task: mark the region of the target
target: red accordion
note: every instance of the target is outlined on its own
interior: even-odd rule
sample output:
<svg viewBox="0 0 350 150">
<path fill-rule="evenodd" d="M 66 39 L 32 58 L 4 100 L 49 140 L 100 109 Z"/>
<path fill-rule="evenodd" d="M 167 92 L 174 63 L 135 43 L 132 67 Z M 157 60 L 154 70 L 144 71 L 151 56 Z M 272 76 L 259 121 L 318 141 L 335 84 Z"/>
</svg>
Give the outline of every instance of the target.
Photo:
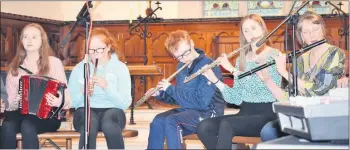
<svg viewBox="0 0 350 150">
<path fill-rule="evenodd" d="M 58 119 L 63 119 L 64 112 L 62 109 L 64 105 L 64 90 L 67 88 L 65 83 L 61 83 L 61 82 L 55 79 L 48 77 L 44 76 L 32 75 L 24 75 L 20 78 L 19 85 L 19 93 L 21 97 L 20 104 L 19 106 L 21 114 L 30 114 L 35 115 L 39 118 L 46 119 L 54 117 Z M 63 96 L 61 105 L 58 107 L 53 107 L 48 104 L 45 95 L 49 93 L 56 95 L 59 90 Z"/>
</svg>

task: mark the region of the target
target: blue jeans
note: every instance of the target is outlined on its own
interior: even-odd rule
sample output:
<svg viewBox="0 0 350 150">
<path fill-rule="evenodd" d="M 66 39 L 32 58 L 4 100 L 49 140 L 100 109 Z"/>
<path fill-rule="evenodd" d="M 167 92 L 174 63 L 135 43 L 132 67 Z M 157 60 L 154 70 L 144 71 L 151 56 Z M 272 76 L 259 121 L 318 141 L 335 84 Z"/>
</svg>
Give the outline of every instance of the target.
<svg viewBox="0 0 350 150">
<path fill-rule="evenodd" d="M 282 137 L 287 135 L 289 135 L 281 131 L 280 126 L 278 120 L 273 120 L 275 121 L 271 121 L 264 125 L 264 127 L 262 129 L 260 134 L 262 142 L 266 142 L 267 141 L 276 139 L 280 137 Z"/>
<path fill-rule="evenodd" d="M 176 108 L 159 114 L 155 116 L 155 117 L 150 125 L 150 131 L 148 141 L 148 145 L 147 149 L 164 149 L 164 138 L 166 138 L 167 146 L 168 149 L 184 149 L 183 145 L 183 141 L 182 137 L 188 135 L 192 134 L 196 132 L 196 125 L 202 120 L 199 118 L 207 118 L 211 117 L 212 113 L 208 111 L 202 111 L 187 109 L 180 108 Z"/>
</svg>

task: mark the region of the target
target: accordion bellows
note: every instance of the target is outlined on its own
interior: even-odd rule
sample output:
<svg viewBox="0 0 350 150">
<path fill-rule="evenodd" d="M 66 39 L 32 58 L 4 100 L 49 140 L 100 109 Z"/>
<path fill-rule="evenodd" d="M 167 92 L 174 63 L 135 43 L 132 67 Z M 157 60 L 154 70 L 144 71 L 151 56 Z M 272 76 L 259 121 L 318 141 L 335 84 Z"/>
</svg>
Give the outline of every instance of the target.
<svg viewBox="0 0 350 150">
<path fill-rule="evenodd" d="M 64 105 L 64 91 L 66 88 L 66 84 L 52 78 L 44 76 L 32 75 L 24 75 L 20 78 L 19 85 L 19 93 L 21 97 L 20 106 L 19 106 L 21 114 L 31 114 L 36 116 L 41 119 L 48 119 L 54 117 L 61 120 L 62 114 L 62 109 Z M 48 104 L 45 95 L 49 93 L 56 95 L 59 90 L 63 96 L 61 105 L 58 107 L 53 107 Z"/>
</svg>

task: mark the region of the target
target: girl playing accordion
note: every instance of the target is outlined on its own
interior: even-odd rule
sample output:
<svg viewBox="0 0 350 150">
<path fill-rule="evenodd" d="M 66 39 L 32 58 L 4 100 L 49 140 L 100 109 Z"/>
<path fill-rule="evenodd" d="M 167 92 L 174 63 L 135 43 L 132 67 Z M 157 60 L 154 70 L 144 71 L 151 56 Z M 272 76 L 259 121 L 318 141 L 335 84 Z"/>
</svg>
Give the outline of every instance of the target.
<svg viewBox="0 0 350 150">
<path fill-rule="evenodd" d="M 19 69 L 20 66 L 33 73 L 37 75 L 47 76 L 58 80 L 63 83 L 67 83 L 66 76 L 62 62 L 57 58 L 48 55 L 53 51 L 49 45 L 47 34 L 39 24 L 32 23 L 25 26 L 22 31 L 20 36 L 20 40 L 17 47 L 17 52 L 10 65 L 6 80 L 6 88 L 8 95 L 8 107 L 5 113 L 5 118 L 2 125 L 1 142 L 2 148 L 9 149 L 16 149 L 16 134 L 20 132 L 22 134 L 23 148 L 28 149 L 39 149 L 38 134 L 46 132 L 53 132 L 58 130 L 62 121 L 56 118 L 48 119 L 41 119 L 34 115 L 22 115 L 19 110 L 19 102 L 21 101 L 21 97 L 18 92 L 19 86 L 19 79 L 24 75 L 29 75 L 24 69 Z M 70 99 L 67 90 L 62 93 L 58 92 L 58 97 L 50 93 L 45 95 L 48 106 L 58 107 L 60 106 L 64 95 L 65 95 L 65 101 L 63 108 L 68 110 L 70 103 Z"/>
</svg>

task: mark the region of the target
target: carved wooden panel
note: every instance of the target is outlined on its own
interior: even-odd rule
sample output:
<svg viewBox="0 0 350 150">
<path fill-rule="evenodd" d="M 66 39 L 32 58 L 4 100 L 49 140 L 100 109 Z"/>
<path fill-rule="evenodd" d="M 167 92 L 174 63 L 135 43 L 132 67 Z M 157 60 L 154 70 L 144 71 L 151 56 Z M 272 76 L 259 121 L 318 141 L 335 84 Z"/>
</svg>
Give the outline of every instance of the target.
<svg viewBox="0 0 350 150">
<path fill-rule="evenodd" d="M 6 55 L 8 51 L 8 48 L 7 50 L 5 45 L 6 43 L 7 32 L 5 28 L 1 28 L 0 30 L 1 34 L 0 32 L 0 39 L 1 37 L 0 42 L 1 42 L 0 49 L 0 50 L 1 66 L 5 66 L 7 63 L 7 55 Z"/>
<path fill-rule="evenodd" d="M 327 27 L 326 30 L 326 38 L 330 45 L 331 44 L 337 46 L 343 49 L 347 49 L 345 47 L 345 38 L 341 38 L 338 34 L 338 31 L 339 27 L 337 28 L 331 28 Z"/>
<path fill-rule="evenodd" d="M 174 19 L 176 20 L 167 19 L 160 23 L 155 23 L 149 24 L 149 31 L 153 36 L 147 40 L 148 51 L 147 56 L 150 64 L 154 64 L 160 66 L 164 74 L 161 76 L 147 77 L 146 89 L 153 87 L 162 79 L 169 77 L 175 70 L 177 63 L 167 51 L 164 46 L 164 42 L 170 32 L 179 29 L 188 31 L 195 44 L 195 47 L 199 47 L 205 51 L 207 55 L 215 59 L 224 52 L 227 53 L 231 52 L 239 47 L 239 28 L 240 18 L 230 18 L 212 19 Z M 12 59 L 16 53 L 16 49 L 21 29 L 27 24 L 33 22 L 42 24 L 46 31 L 51 42 L 52 47 L 66 66 L 73 66 L 82 60 L 84 56 L 84 47 L 85 31 L 81 26 L 77 27 L 73 33 L 65 48 L 60 48 L 60 44 L 71 28 L 71 23 L 50 20 L 40 19 L 32 17 L 22 18 L 24 16 L 18 16 L 4 15 L 1 11 L 1 47 L 0 51 L 1 57 L 1 66 Z M 118 51 L 125 56 L 125 61 L 129 65 L 138 64 L 143 66 L 144 46 L 144 40 L 136 33 L 132 35 L 129 34 L 129 27 L 126 21 L 99 21 L 94 23 L 94 27 L 104 27 L 113 34 L 118 46 Z M 344 43 L 346 38 L 338 36 L 338 30 L 341 25 L 340 21 L 336 18 L 329 17 L 325 19 L 327 27 L 326 32 L 327 38 L 330 43 L 345 49 Z M 284 26 L 271 36 L 272 46 L 273 47 L 284 51 Z M 264 17 L 268 30 L 271 31 L 285 18 L 284 17 L 273 17 L 272 18 Z M 135 94 L 135 98 L 139 99 L 145 92 L 143 83 L 140 79 L 140 77 L 136 77 L 135 83 L 136 87 Z M 291 49 L 290 42 L 288 49 Z M 6 57 L 2 56 L 5 52 Z M 159 105 L 158 101 L 154 104 Z M 234 59 L 230 60 L 234 63 Z"/>
<path fill-rule="evenodd" d="M 157 35 L 157 38 L 153 40 L 152 45 L 152 56 L 155 57 L 172 57 L 172 55 L 167 50 L 164 44 L 166 39 L 168 36 L 168 34 L 166 33 L 159 33 L 161 34 Z"/>
<path fill-rule="evenodd" d="M 189 32 L 189 36 L 190 35 L 192 40 L 193 40 L 195 47 L 202 49 L 203 51 L 207 53 L 208 51 L 206 49 L 206 43 L 205 38 L 203 32 Z"/>
<path fill-rule="evenodd" d="M 53 48 L 55 54 L 59 54 L 58 50 L 59 48 L 59 39 L 60 35 L 58 31 L 59 31 L 59 27 L 56 25 L 60 23 L 61 22 L 52 20 L 36 18 L 34 17 L 21 16 L 19 15 L 9 14 L 1 12 L 1 35 L 2 33 L 1 42 L 2 51 L 1 56 L 1 66 L 6 66 L 4 65 L 9 64 L 13 57 L 15 56 L 20 36 L 20 34 L 24 26 L 30 23 L 38 23 L 42 25 L 44 29 L 47 33 L 51 47 Z"/>
<path fill-rule="evenodd" d="M 217 36 L 218 37 L 213 38 L 213 52 L 212 58 L 215 59 L 225 53 L 226 54 L 228 54 L 236 50 L 240 47 L 239 42 L 239 37 L 237 36 L 226 36 L 229 34 L 225 33 L 222 33 Z M 239 52 L 233 56 L 230 60 L 233 64 L 235 64 L 235 60 L 239 54 Z"/>
<path fill-rule="evenodd" d="M 20 36 L 22 29 L 20 28 L 12 28 L 11 33 L 12 31 L 12 37 L 8 37 L 12 39 L 11 41 L 12 42 L 7 44 L 11 44 L 8 46 L 12 48 L 11 53 L 12 51 L 12 55 L 13 57 L 15 56 L 17 52 L 17 48 L 20 40 Z M 9 61 L 9 64 L 12 59 L 12 58 L 11 58 L 7 60 Z"/>
<path fill-rule="evenodd" d="M 83 54 L 85 48 L 84 45 L 85 40 L 84 39 L 85 35 L 83 35 L 79 33 L 75 34 L 72 34 L 71 39 L 67 44 L 66 48 L 64 49 L 62 53 L 63 59 L 63 64 L 66 65 L 73 65 L 78 63 L 82 60 L 84 56 L 83 57 L 84 52 Z"/>
<path fill-rule="evenodd" d="M 134 35 L 130 36 L 130 39 L 129 39 L 124 42 L 124 46 L 125 48 L 124 50 L 126 58 L 135 57 L 140 57 L 144 56 L 144 40 L 138 35 Z"/>
<path fill-rule="evenodd" d="M 117 32 L 113 31 L 115 32 L 112 31 L 111 33 L 113 37 L 115 42 L 116 42 L 117 47 L 116 52 L 118 54 L 118 58 L 123 62 L 125 62 L 125 51 L 123 50 L 126 50 L 121 48 L 121 47 L 123 40 L 122 38 L 124 37 L 122 33 Z"/>
<path fill-rule="evenodd" d="M 60 52 L 59 51 L 59 35 L 60 37 L 59 33 L 53 32 L 49 32 L 51 31 L 47 32 L 48 39 L 49 44 L 51 47 L 53 51 L 51 55 L 56 56 L 56 57 L 59 56 Z"/>
</svg>

